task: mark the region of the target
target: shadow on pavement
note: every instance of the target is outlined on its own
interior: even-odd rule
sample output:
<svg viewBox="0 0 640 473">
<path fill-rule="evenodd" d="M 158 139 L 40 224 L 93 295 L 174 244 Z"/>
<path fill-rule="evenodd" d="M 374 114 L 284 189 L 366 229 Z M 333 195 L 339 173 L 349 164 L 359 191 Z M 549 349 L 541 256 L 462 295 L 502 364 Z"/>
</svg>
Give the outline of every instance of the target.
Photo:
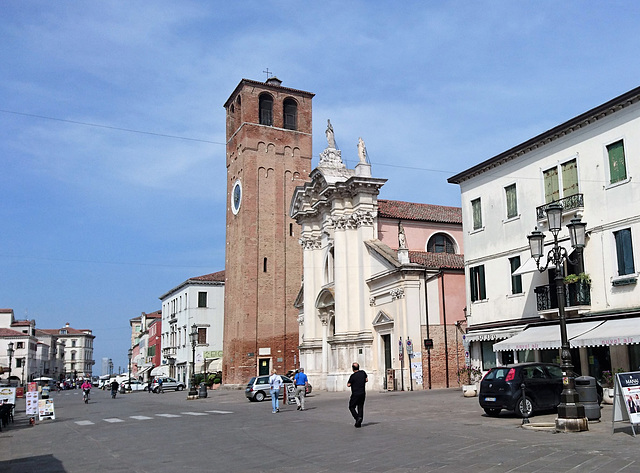
<svg viewBox="0 0 640 473">
<path fill-rule="evenodd" d="M 17 459 L 6 461 L 0 461 L 0 470 L 4 473 L 13 473 L 36 472 L 34 471 L 45 473 L 62 473 L 66 472 L 62 463 L 52 455 L 42 455 L 40 456 L 36 456 Z"/>
</svg>

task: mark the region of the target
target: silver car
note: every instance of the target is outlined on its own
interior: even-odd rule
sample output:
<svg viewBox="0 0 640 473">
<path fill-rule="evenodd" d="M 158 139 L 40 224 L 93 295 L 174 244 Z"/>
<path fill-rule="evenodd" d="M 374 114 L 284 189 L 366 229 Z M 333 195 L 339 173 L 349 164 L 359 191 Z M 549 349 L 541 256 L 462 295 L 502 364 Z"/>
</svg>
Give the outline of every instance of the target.
<svg viewBox="0 0 640 473">
<path fill-rule="evenodd" d="M 262 375 L 264 376 L 252 377 L 250 380 L 245 389 L 245 396 L 251 401 L 261 402 L 266 399 L 271 399 L 269 380 L 269 375 Z M 284 389 L 286 389 L 288 385 L 293 385 L 294 381 L 287 376 L 281 375 L 283 382 L 283 386 L 280 390 L 279 397 L 281 400 L 283 397 Z M 311 384 L 308 384 L 306 388 L 306 395 L 310 394 L 312 390 Z"/>
<path fill-rule="evenodd" d="M 162 378 L 162 387 L 163 391 L 170 390 L 175 390 L 180 391 L 185 389 L 185 384 L 174 379 L 169 377 L 161 377 L 154 379 L 151 389 L 156 394 L 159 390 L 159 385 L 158 381 Z"/>
</svg>

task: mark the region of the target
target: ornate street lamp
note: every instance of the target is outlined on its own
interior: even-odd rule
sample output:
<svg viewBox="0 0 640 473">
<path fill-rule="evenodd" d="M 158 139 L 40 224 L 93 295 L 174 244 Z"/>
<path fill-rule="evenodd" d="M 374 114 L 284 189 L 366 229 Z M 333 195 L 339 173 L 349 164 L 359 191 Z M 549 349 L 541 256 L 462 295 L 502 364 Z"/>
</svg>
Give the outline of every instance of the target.
<svg viewBox="0 0 640 473">
<path fill-rule="evenodd" d="M 7 354 L 9 358 L 9 372 L 8 379 L 10 379 L 11 375 L 12 363 L 12 359 L 14 352 L 14 343 L 9 341 L 7 350 Z"/>
<path fill-rule="evenodd" d="M 131 390 L 131 365 L 132 353 L 133 351 L 131 347 L 128 351 L 128 360 L 129 364 L 128 371 L 128 389 Z"/>
<path fill-rule="evenodd" d="M 551 263 L 555 268 L 555 278 L 561 339 L 561 352 L 563 379 L 563 389 L 560 402 L 557 409 L 556 430 L 572 432 L 576 432 L 588 430 L 588 423 L 583 405 L 579 403 L 579 396 L 575 389 L 575 380 L 566 326 L 565 303 L 565 292 L 562 267 L 565 260 L 573 265 L 579 262 L 571 260 L 566 249 L 558 244 L 558 234 L 561 228 L 562 220 L 562 206 L 555 203 L 547 206 L 546 211 L 549 228 L 554 238 L 553 247 L 547 252 L 547 261 L 544 267 L 540 268 L 540 260 L 543 255 L 544 241 L 545 235 L 536 229 L 528 237 L 531 254 L 536 262 L 537 269 L 541 272 L 545 272 Z M 585 245 L 585 230 L 586 224 L 576 217 L 567 226 L 570 234 L 572 247 L 581 252 Z"/>
<path fill-rule="evenodd" d="M 197 343 L 198 333 L 197 329 L 198 329 L 197 325 L 193 324 L 191 328 L 190 338 L 192 347 L 192 352 L 191 375 L 190 384 L 191 384 L 188 396 L 191 398 L 193 396 L 198 396 L 198 392 L 195 386 L 195 348 Z"/>
</svg>

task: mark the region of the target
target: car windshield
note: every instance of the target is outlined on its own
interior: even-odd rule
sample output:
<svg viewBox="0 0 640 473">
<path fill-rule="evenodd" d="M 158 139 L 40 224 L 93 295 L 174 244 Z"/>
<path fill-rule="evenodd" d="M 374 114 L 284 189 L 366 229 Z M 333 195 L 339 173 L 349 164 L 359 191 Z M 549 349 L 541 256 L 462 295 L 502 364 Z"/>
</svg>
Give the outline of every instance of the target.
<svg viewBox="0 0 640 473">
<path fill-rule="evenodd" d="M 505 367 L 502 367 L 498 368 L 494 368 L 488 373 L 487 374 L 484 379 L 489 380 L 497 379 L 498 380 L 504 380 L 506 377 L 510 369 Z"/>
<path fill-rule="evenodd" d="M 252 386 L 254 383 L 256 378 L 254 377 L 252 377 L 248 383 L 247 386 Z"/>
</svg>

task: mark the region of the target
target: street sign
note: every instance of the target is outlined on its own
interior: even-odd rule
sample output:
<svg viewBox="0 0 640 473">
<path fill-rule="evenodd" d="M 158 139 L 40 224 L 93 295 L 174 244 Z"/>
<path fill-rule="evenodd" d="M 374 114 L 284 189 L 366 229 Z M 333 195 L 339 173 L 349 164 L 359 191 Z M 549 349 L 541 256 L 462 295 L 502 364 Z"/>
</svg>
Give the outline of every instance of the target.
<svg viewBox="0 0 640 473">
<path fill-rule="evenodd" d="M 424 339 L 424 345 L 425 349 L 429 350 L 433 348 L 433 340 L 431 339 Z"/>
</svg>

